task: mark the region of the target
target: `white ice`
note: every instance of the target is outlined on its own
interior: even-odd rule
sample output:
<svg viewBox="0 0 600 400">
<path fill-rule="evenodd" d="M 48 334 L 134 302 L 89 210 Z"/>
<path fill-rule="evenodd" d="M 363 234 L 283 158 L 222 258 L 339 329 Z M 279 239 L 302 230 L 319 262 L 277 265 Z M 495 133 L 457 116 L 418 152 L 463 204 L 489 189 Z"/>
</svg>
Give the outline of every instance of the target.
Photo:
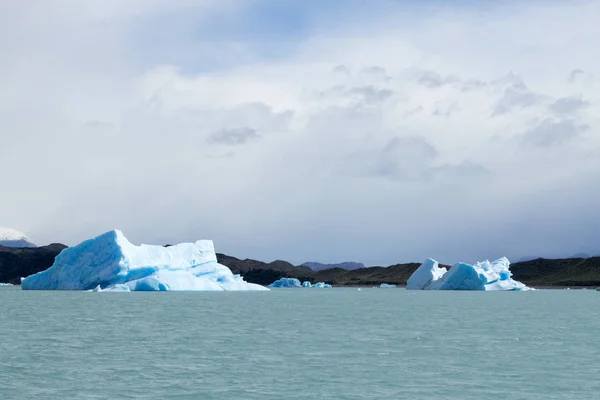
<svg viewBox="0 0 600 400">
<path fill-rule="evenodd" d="M 439 267 L 438 262 L 432 259 L 427 259 L 411 276 L 407 282 L 407 289 L 412 290 L 469 290 L 492 291 L 504 291 L 531 290 L 526 285 L 511 278 L 512 274 L 509 269 L 510 263 L 508 259 L 504 257 L 492 262 L 486 260 L 472 265 L 464 263 L 458 263 L 448 270 Z"/>
<path fill-rule="evenodd" d="M 380 284 L 379 288 L 396 288 L 396 285 L 392 284 L 391 284 L 384 283 Z"/>
<path fill-rule="evenodd" d="M 448 272 L 445 268 L 441 268 L 438 266 L 438 262 L 430 258 L 428 258 L 408 279 L 406 288 L 412 290 L 434 290 L 438 289 L 443 281 L 440 279 Z"/>
<path fill-rule="evenodd" d="M 22 279 L 21 286 L 23 290 L 85 290 L 108 291 L 214 291 L 237 290 L 251 291 L 268 289 L 262 286 L 245 282 L 241 276 L 233 274 L 229 268 L 217 262 L 213 242 L 209 240 L 201 240 L 194 243 L 184 243 L 168 247 L 153 245 L 134 245 L 128 241 L 121 231 L 113 230 L 75 246 L 64 250 L 57 256 L 52 267 L 46 270 Z"/>
</svg>

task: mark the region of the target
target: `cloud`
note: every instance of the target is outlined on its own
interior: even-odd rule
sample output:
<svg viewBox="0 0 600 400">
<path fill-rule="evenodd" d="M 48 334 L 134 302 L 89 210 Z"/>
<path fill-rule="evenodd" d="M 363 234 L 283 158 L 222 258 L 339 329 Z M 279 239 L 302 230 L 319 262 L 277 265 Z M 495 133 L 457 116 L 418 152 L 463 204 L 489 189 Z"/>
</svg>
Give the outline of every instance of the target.
<svg viewBox="0 0 600 400">
<path fill-rule="evenodd" d="M 361 73 L 383 81 L 386 82 L 390 81 L 392 79 L 388 74 L 385 68 L 384 68 L 377 66 L 368 66 L 370 67 L 365 67 L 361 69 Z"/>
<path fill-rule="evenodd" d="M 344 65 L 336 65 L 332 70 L 333 73 L 336 73 L 349 75 L 350 73 L 350 71 L 348 67 Z"/>
<path fill-rule="evenodd" d="M 336 85 L 325 90 L 321 90 L 316 92 L 313 97 L 317 100 L 321 101 L 326 100 L 332 100 L 341 104 L 346 105 L 350 103 L 356 104 L 360 104 L 368 106 L 377 106 L 391 98 L 395 95 L 393 90 L 368 85 L 352 87 L 348 87 L 341 85 Z"/>
<path fill-rule="evenodd" d="M 419 180 L 424 178 L 427 167 L 431 160 L 437 156 L 437 150 L 423 138 L 419 137 L 406 137 L 408 138 L 395 137 L 374 155 L 374 166 L 371 171 L 374 175 L 379 176 L 386 177 L 397 180 Z"/>
<path fill-rule="evenodd" d="M 583 109 L 587 108 L 591 104 L 588 102 L 583 100 L 579 97 L 572 96 L 570 97 L 565 97 L 557 99 L 556 101 L 549 106 L 550 111 L 558 115 L 570 115 L 575 114 Z"/>
<path fill-rule="evenodd" d="M 516 82 L 518 83 L 513 83 L 504 90 L 503 96 L 499 99 L 494 107 L 493 115 L 499 115 L 508 113 L 517 108 L 526 108 L 540 103 L 544 97 L 532 91 L 522 82 Z"/>
<path fill-rule="evenodd" d="M 432 113 L 432 115 L 445 118 L 448 118 L 453 114 L 461 110 L 461 109 L 456 102 L 452 102 L 448 104 L 442 103 L 444 102 L 440 102 L 435 105 L 435 109 Z"/>
<path fill-rule="evenodd" d="M 261 137 L 256 130 L 248 127 L 241 127 L 235 128 L 223 129 L 216 132 L 211 135 L 208 139 L 208 143 L 221 143 L 227 145 L 237 145 L 244 144 L 247 142 L 255 140 Z"/>
<path fill-rule="evenodd" d="M 569 74 L 568 80 L 570 84 L 571 83 L 578 81 L 581 77 L 585 76 L 585 72 L 583 70 L 579 69 L 573 69 Z"/>
<path fill-rule="evenodd" d="M 418 84 L 426 87 L 432 89 L 438 88 L 449 84 L 461 82 L 456 76 L 443 76 L 435 71 L 425 70 L 420 71 L 415 71 L 415 78 Z"/>
<path fill-rule="evenodd" d="M 462 91 L 465 92 L 469 92 L 487 87 L 487 83 L 476 79 L 470 79 L 462 83 Z"/>
<path fill-rule="evenodd" d="M 348 94 L 355 95 L 361 97 L 365 104 L 372 105 L 381 103 L 393 96 L 394 92 L 388 89 L 376 88 L 372 86 L 363 86 L 359 87 L 352 88 L 347 91 Z"/>
<path fill-rule="evenodd" d="M 538 126 L 522 134 L 521 139 L 523 145 L 537 147 L 546 147 L 559 146 L 570 142 L 580 137 L 580 135 L 591 128 L 586 124 L 579 124 L 572 120 L 555 120 L 548 118 L 541 121 Z"/>
<path fill-rule="evenodd" d="M 475 183 L 480 184 L 484 180 L 490 180 L 493 176 L 491 171 L 483 166 L 469 161 L 463 161 L 454 165 L 448 165 L 448 164 L 437 167 L 433 167 L 429 172 L 431 178 L 446 184 L 453 185 L 458 182 L 465 181 L 469 184 Z"/>
<path fill-rule="evenodd" d="M 135 242 L 167 243 L 213 238 L 219 251 L 266 260 L 281 258 L 293 261 L 352 259 L 370 264 L 388 264 L 434 256 L 446 262 L 506 255 L 556 255 L 595 251 L 600 221 L 595 215 L 600 165 L 599 98 L 595 80 L 600 64 L 593 37 L 600 35 L 596 20 L 600 7 L 596 2 L 490 2 L 476 7 L 470 2 L 439 4 L 419 2 L 300 2 L 286 6 L 274 1 L 155 0 L 127 2 L 90 0 L 85 7 L 70 1 L 40 2 L 35 8 L 16 2 L 0 3 L 0 86 L 0 169 L 11 173 L 3 175 L 0 220 L 45 242 L 62 241 L 71 244 L 118 226 Z"/>
</svg>

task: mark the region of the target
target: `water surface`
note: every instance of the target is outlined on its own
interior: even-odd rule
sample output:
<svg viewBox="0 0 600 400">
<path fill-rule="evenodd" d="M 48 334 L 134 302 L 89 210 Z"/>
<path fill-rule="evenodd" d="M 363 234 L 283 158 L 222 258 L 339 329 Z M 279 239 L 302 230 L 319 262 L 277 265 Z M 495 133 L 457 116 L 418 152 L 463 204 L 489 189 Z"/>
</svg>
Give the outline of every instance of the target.
<svg viewBox="0 0 600 400">
<path fill-rule="evenodd" d="M 532 292 L 413 292 L 400 289 L 282 289 L 269 292 L 171 293 L 107 293 L 22 291 L 17 288 L 0 288 L 0 399 L 119 399 L 458 399 L 600 399 L 600 319 L 598 315 L 599 291 L 551 290 Z"/>
</svg>

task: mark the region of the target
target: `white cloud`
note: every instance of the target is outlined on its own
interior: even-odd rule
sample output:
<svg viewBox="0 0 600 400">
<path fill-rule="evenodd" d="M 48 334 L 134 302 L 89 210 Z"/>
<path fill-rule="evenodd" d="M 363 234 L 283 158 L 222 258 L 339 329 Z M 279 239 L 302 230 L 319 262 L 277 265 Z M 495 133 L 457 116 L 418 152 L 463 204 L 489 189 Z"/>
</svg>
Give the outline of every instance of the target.
<svg viewBox="0 0 600 400">
<path fill-rule="evenodd" d="M 199 26 L 206 20 L 232 14 L 234 21 L 251 2 L 147 2 L 87 2 L 51 1 L 25 5 L 1 4 L 0 50 L 7 61 L 0 68 L 0 169 L 5 171 L 0 207 L 1 223 L 26 231 L 41 241 L 76 241 L 117 226 L 136 241 L 169 242 L 211 237 L 221 251 L 264 259 L 283 258 L 294 261 L 355 259 L 378 264 L 436 256 L 447 262 L 499 255 L 554 254 L 563 244 L 561 232 L 582 232 L 579 242 L 591 247 L 590 235 L 600 233 L 588 227 L 595 222 L 590 187 L 600 166 L 599 103 L 596 79 L 599 62 L 593 38 L 600 34 L 593 17 L 600 9 L 595 2 L 495 6 L 491 9 L 460 6 L 424 11 L 417 5 L 405 16 L 390 3 L 371 16 L 347 13 L 329 30 L 319 20 L 290 45 L 285 56 L 267 57 L 254 53 L 256 44 L 237 39 L 210 44 L 195 36 L 190 19 Z M 161 29 L 174 33 L 148 44 L 147 32 Z M 579 248 L 574 238 L 564 244 L 566 254 L 597 249 Z M 528 215 L 533 215 L 526 235 L 517 228 Z M 169 23 L 180 26 L 158 26 L 163 15 L 173 15 Z M 546 237 L 549 226 L 556 226 L 557 237 Z"/>
</svg>

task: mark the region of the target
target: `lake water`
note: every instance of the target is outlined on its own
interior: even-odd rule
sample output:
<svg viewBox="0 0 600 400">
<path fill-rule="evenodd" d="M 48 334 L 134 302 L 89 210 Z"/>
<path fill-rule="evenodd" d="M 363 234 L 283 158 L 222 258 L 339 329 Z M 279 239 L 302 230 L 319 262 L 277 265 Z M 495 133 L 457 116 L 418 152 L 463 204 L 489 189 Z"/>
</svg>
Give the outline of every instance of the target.
<svg viewBox="0 0 600 400">
<path fill-rule="evenodd" d="M 0 288 L 0 399 L 288 399 L 600 399 L 600 291 L 552 290 L 532 292 L 411 292 L 400 289 L 283 289 L 260 293 L 106 293 L 21 291 L 17 288 Z"/>
</svg>

